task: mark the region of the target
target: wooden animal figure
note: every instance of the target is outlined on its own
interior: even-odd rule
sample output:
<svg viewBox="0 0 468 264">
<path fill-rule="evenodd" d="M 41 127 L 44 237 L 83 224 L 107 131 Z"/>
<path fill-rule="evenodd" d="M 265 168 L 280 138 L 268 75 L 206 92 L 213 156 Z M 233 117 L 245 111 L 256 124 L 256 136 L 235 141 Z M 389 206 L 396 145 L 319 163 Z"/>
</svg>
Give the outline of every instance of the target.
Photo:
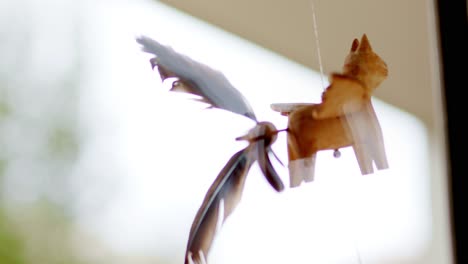
<svg viewBox="0 0 468 264">
<path fill-rule="evenodd" d="M 285 130 L 277 130 L 271 122 L 259 122 L 256 117 L 249 103 L 239 91 L 235 89 L 221 73 L 176 52 L 171 48 L 163 45 L 147 37 L 143 36 L 137 38 L 137 42 L 142 45 L 142 50 L 156 56 L 150 60 L 152 67 L 157 67 L 162 80 L 172 77 L 179 79 L 172 83 L 171 91 L 185 92 L 200 96 L 199 100 L 218 108 L 242 115 L 255 121 L 256 125 L 245 135 L 237 138 L 237 140 L 245 140 L 249 142 L 247 147 L 239 151 L 232 156 L 218 175 L 209 189 L 195 217 L 190 230 L 185 257 L 185 264 L 195 263 L 199 264 L 206 263 L 206 259 L 216 233 L 226 219 L 233 211 L 241 198 L 246 177 L 251 167 L 256 161 L 267 180 L 278 193 L 284 189 L 284 185 L 272 165 L 269 155 L 273 153 L 271 146 L 275 141 L 279 132 Z"/>
<path fill-rule="evenodd" d="M 318 104 L 301 103 L 295 104 L 271 104 L 272 109 L 288 116 L 288 129 L 287 144 L 289 161 L 290 187 L 297 187 L 304 181 L 309 182 L 313 180 L 317 152 L 323 150 L 335 150 L 335 154 L 339 154 L 338 149 L 351 146 L 354 150 L 362 175 L 373 173 L 373 161 L 379 171 L 388 167 L 381 128 L 371 101 L 372 93 L 388 75 L 387 65 L 372 49 L 365 33 L 360 40 L 356 39 L 352 43 L 350 52 L 345 61 L 342 74 L 335 73 L 330 76 L 330 84 L 322 94 L 322 102 Z"/>
<path fill-rule="evenodd" d="M 234 154 L 219 173 L 207 193 L 197 213 L 190 229 L 185 256 L 185 264 L 205 263 L 215 235 L 226 219 L 234 210 L 241 198 L 246 177 L 252 165 L 257 162 L 266 179 L 276 191 L 281 192 L 285 188 L 270 160 L 270 155 L 274 155 L 271 146 L 275 141 L 279 132 L 287 131 L 290 183 L 291 187 L 299 186 L 303 181 L 307 182 L 313 180 L 316 153 L 321 150 L 333 149 L 337 152 L 339 148 L 353 146 L 362 174 L 373 173 L 373 162 L 379 170 L 388 168 L 381 129 L 371 101 L 372 93 L 388 75 L 386 64 L 372 49 L 365 33 L 360 40 L 354 39 L 350 52 L 347 57 L 341 74 L 335 73 L 330 76 L 330 84 L 322 95 L 322 102 L 318 104 L 303 103 L 283 104 L 271 104 L 272 109 L 288 116 L 288 129 L 277 130 L 272 123 L 258 121 L 249 103 L 240 92 L 231 85 L 224 75 L 173 50 L 145 36 L 138 37 L 137 41 L 145 52 L 155 55 L 150 61 L 153 68 L 157 67 L 161 79 L 176 78 L 172 85 L 171 91 L 184 92 L 199 96 L 198 100 L 209 104 L 214 107 L 233 112 L 254 120 L 256 124 L 247 134 L 235 139 L 248 141 L 248 146 Z"/>
</svg>

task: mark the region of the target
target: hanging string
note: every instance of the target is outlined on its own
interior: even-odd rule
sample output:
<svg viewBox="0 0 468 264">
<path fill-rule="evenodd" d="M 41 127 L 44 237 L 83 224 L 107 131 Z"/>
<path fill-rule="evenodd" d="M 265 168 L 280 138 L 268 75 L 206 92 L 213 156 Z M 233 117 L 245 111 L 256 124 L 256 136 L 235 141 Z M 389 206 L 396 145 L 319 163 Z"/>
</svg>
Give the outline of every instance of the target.
<svg viewBox="0 0 468 264">
<path fill-rule="evenodd" d="M 321 54 L 319 41 L 318 26 L 316 16 L 316 11 L 314 3 L 314 0 L 310 0 L 310 4 L 312 11 L 313 25 L 316 44 L 317 58 L 318 58 L 322 88 L 325 89 L 324 74 L 323 65 L 321 57 Z M 360 252 L 358 243 L 356 237 L 356 235 L 354 235 L 354 241 L 357 260 L 359 264 L 363 264 L 362 259 Z"/>
<path fill-rule="evenodd" d="M 362 264 L 363 263 L 362 260 L 361 255 L 359 249 L 359 245 L 357 241 L 356 236 L 354 240 L 356 254 L 358 262 L 358 264 Z"/>
<path fill-rule="evenodd" d="M 314 33 L 315 37 L 317 54 L 319 65 L 320 73 L 322 88 L 325 89 L 324 76 L 323 66 L 321 56 L 321 54 L 319 42 L 318 27 L 316 19 L 316 11 L 314 3 L 314 0 L 311 0 L 310 3 L 312 11 L 313 25 L 314 29 Z"/>
<path fill-rule="evenodd" d="M 358 264 L 363 264 L 360 253 L 358 248 L 356 247 L 357 254 L 358 260 Z"/>
<path fill-rule="evenodd" d="M 352 230 L 351 235 L 353 237 L 353 241 L 355 250 L 355 252 L 357 259 L 357 263 L 360 264 L 364 263 L 362 259 L 361 253 L 359 249 L 359 245 L 357 235 L 355 231 L 356 231 L 356 228 L 354 228 L 355 222 L 354 220 L 357 218 L 352 217 L 354 218 L 353 221 L 349 221 L 354 224 L 349 228 Z M 346 203 L 345 207 L 349 208 L 353 208 L 353 207 L 356 203 L 350 199 L 348 199 Z M 356 185 L 353 185 L 351 189 L 352 189 L 352 194 L 355 198 L 357 194 L 356 191 Z M 356 206 L 355 208 L 354 206 L 355 211 L 357 210 Z M 359 215 L 359 212 L 356 214 Z"/>
</svg>

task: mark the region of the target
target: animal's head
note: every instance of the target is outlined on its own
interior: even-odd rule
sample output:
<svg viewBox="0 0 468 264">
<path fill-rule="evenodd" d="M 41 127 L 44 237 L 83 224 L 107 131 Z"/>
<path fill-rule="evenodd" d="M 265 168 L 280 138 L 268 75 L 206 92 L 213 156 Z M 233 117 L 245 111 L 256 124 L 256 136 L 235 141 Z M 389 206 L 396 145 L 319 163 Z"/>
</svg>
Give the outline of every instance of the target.
<svg viewBox="0 0 468 264">
<path fill-rule="evenodd" d="M 386 63 L 375 53 L 373 51 L 366 34 L 363 34 L 361 41 L 355 38 L 352 43 L 350 52 L 345 61 L 343 68 L 343 74 L 361 81 L 371 93 L 388 76 L 388 71 Z"/>
</svg>

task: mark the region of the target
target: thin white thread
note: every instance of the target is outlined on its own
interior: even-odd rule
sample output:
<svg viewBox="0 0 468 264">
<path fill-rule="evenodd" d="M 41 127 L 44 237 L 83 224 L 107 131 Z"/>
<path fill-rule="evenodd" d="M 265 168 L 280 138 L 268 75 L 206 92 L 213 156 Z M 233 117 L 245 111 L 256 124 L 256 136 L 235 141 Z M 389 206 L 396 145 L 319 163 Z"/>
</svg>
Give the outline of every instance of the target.
<svg viewBox="0 0 468 264">
<path fill-rule="evenodd" d="M 349 229 L 354 230 L 350 233 L 353 237 L 354 246 L 357 259 L 357 263 L 360 264 L 364 263 L 359 248 L 358 238 L 356 233 L 355 222 L 355 217 L 351 217 L 353 218 L 352 221 L 349 222 L 353 223 L 353 226 Z M 350 199 L 346 202 L 350 202 L 353 204 L 347 204 L 346 207 L 350 208 L 354 208 L 355 211 L 357 211 L 357 208 L 352 206 L 355 206 L 355 203 Z M 356 192 L 356 185 L 353 185 L 351 189 L 352 189 L 352 194 L 355 198 Z M 359 215 L 359 212 L 356 212 L 358 213 L 353 215 Z"/>
<path fill-rule="evenodd" d="M 321 56 L 320 46 L 319 41 L 318 26 L 316 18 L 316 11 L 314 3 L 314 0 L 310 0 L 310 6 L 311 4 L 313 22 L 314 32 L 317 50 L 317 53 L 320 71 L 321 82 L 323 89 L 326 89 L 323 77 L 324 75 L 323 66 Z M 359 264 L 362 264 L 362 258 L 360 253 L 356 236 L 356 234 L 354 234 L 354 245 L 356 253 L 356 256 Z"/>
<path fill-rule="evenodd" d="M 359 250 L 359 246 L 356 236 L 356 234 L 354 234 L 354 243 L 355 249 L 358 262 L 358 264 L 362 264 L 363 262 L 362 263 L 362 258 Z"/>
<path fill-rule="evenodd" d="M 325 85 L 323 77 L 324 75 L 323 66 L 321 57 L 321 53 L 320 49 L 319 40 L 318 27 L 316 19 L 316 11 L 314 3 L 314 0 L 311 0 L 310 3 L 312 11 L 313 24 L 315 37 L 316 44 L 317 50 L 317 54 L 319 63 L 319 67 L 321 75 L 320 76 L 321 80 L 322 88 L 325 89 Z"/>
</svg>

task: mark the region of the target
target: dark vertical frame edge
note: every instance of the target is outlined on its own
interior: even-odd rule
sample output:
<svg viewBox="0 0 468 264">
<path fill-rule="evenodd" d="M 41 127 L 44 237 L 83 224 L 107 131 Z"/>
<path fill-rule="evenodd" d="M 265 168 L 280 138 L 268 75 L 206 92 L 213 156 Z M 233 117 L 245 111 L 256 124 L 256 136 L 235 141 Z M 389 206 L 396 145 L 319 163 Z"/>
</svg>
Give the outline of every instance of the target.
<svg viewBox="0 0 468 264">
<path fill-rule="evenodd" d="M 446 119 L 446 136 L 447 134 L 449 196 L 451 208 L 451 225 L 454 259 L 454 263 L 468 263 L 468 252 L 462 247 L 466 246 L 468 238 L 467 233 L 468 221 L 468 217 L 464 210 L 465 202 L 468 202 L 468 186 L 467 182 L 468 174 L 468 162 L 464 160 L 465 157 L 464 152 L 468 135 L 465 122 L 466 118 L 468 102 L 466 95 L 468 84 L 467 49 L 468 17 L 467 4 L 467 0 L 436 0 L 436 11 L 439 35 L 439 43 L 441 63 L 441 68 L 442 91 L 444 103 Z"/>
</svg>

